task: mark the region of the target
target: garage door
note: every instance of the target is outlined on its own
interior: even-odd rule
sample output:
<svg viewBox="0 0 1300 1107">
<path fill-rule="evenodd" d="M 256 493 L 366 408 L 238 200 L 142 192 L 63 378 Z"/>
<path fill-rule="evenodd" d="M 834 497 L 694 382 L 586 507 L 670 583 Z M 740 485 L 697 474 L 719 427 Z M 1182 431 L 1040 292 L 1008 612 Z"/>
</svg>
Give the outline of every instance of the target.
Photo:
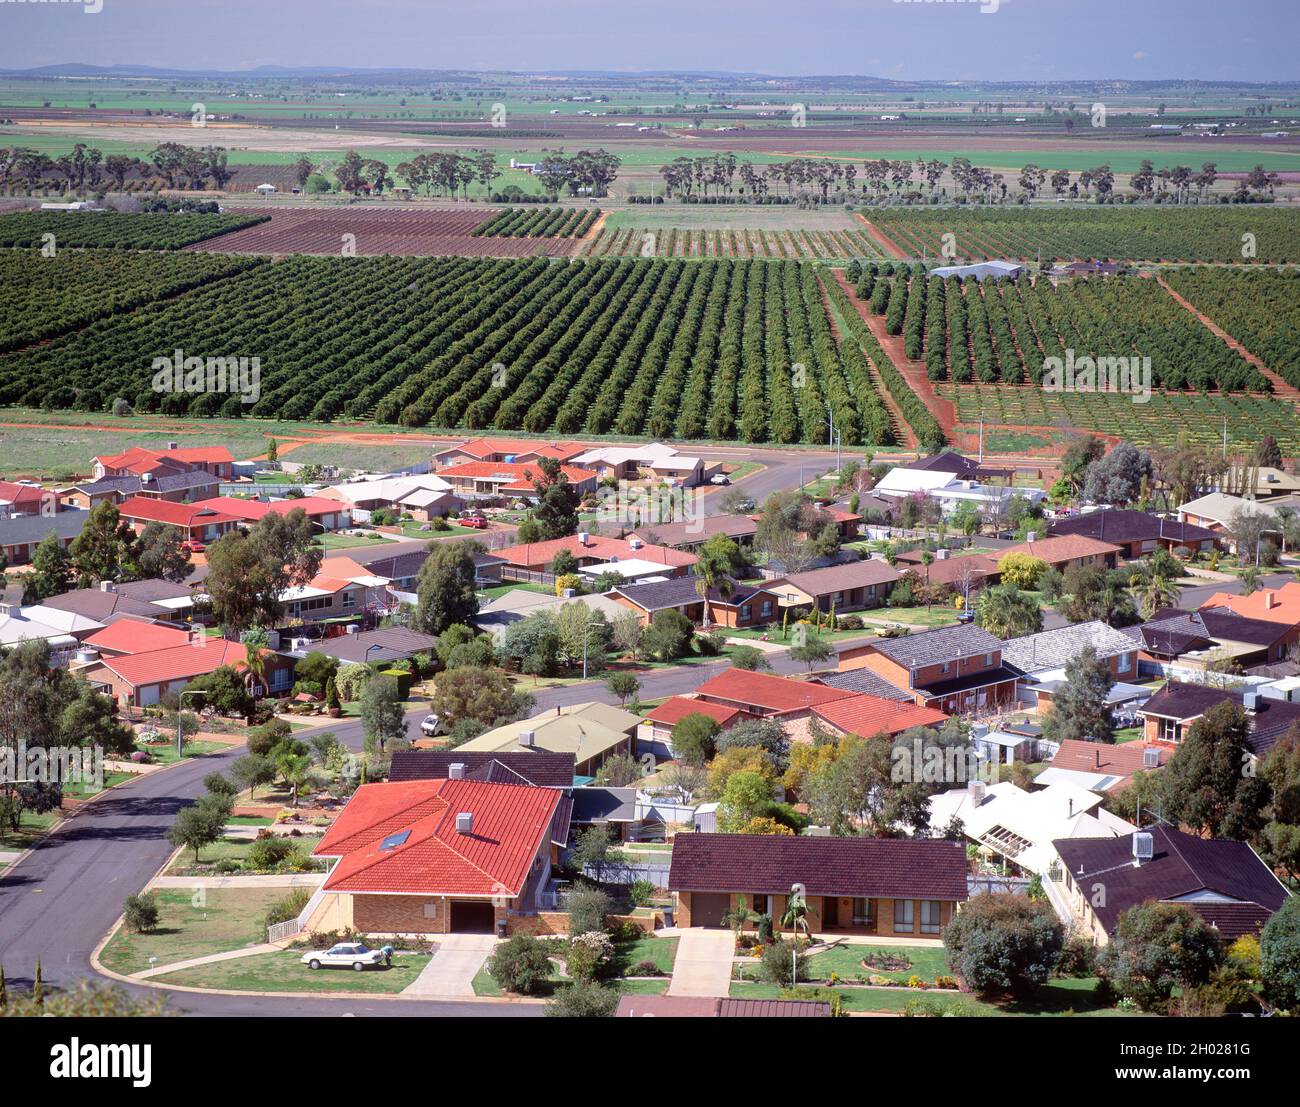
<svg viewBox="0 0 1300 1107">
<path fill-rule="evenodd" d="M 691 893 L 691 926 L 720 927 L 724 925 L 724 918 L 730 909 L 730 898 L 729 894 L 711 893 Z"/>
<path fill-rule="evenodd" d="M 494 908 L 490 902 L 472 901 L 451 901 L 450 931 L 457 933 L 492 933 L 494 929 Z"/>
</svg>

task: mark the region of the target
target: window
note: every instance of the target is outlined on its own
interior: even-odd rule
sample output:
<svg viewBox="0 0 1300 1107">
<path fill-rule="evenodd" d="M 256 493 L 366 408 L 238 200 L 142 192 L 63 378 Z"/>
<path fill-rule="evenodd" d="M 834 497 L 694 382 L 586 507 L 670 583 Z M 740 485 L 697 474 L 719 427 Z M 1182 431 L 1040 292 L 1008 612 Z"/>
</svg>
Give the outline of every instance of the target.
<svg viewBox="0 0 1300 1107">
<path fill-rule="evenodd" d="M 945 674 L 950 671 L 950 663 L 946 661 L 942 663 L 941 672 Z"/>
<path fill-rule="evenodd" d="M 1131 665 L 1131 661 L 1132 655 L 1127 653 L 1119 655 L 1117 668 L 1119 672 L 1124 673 L 1129 672 Z"/>
<path fill-rule="evenodd" d="M 1172 743 L 1177 743 L 1180 737 L 1179 730 L 1179 724 L 1177 720 L 1165 718 L 1160 720 L 1160 738 L 1164 741 Z"/>
<path fill-rule="evenodd" d="M 761 613 L 764 618 L 769 617 L 772 613 L 772 604 L 770 600 L 763 600 L 761 607 Z"/>
<path fill-rule="evenodd" d="M 758 914 L 765 915 L 770 913 L 769 897 L 765 894 L 761 894 L 755 893 L 752 897 L 752 910 Z"/>
<path fill-rule="evenodd" d="M 991 652 L 984 654 L 984 668 L 991 668 L 994 663 L 994 654 Z"/>
<path fill-rule="evenodd" d="M 941 906 L 939 901 L 923 900 L 921 904 L 921 932 L 927 934 L 936 934 L 940 932 Z"/>
<path fill-rule="evenodd" d="M 894 930 L 910 932 L 914 930 L 914 902 L 910 900 L 894 900 Z"/>
<path fill-rule="evenodd" d="M 344 608 L 349 608 L 355 606 L 356 598 L 355 592 L 347 591 L 342 594 L 341 606 Z"/>
<path fill-rule="evenodd" d="M 855 897 L 853 901 L 853 917 L 852 921 L 854 926 L 874 929 L 875 923 L 875 901 L 869 898 Z"/>
<path fill-rule="evenodd" d="M 741 619 L 746 622 L 752 618 L 752 605 L 748 604 L 744 604 L 741 608 Z"/>
</svg>

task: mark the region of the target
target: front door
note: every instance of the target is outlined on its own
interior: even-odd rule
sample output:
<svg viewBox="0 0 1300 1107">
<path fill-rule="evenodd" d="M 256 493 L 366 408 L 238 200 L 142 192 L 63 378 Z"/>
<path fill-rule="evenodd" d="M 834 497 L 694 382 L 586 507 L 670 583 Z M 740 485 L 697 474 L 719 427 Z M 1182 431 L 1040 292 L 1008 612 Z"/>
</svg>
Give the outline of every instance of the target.
<svg viewBox="0 0 1300 1107">
<path fill-rule="evenodd" d="M 823 897 L 822 925 L 823 929 L 830 928 L 834 928 L 838 926 L 838 899 L 834 897 Z"/>
</svg>

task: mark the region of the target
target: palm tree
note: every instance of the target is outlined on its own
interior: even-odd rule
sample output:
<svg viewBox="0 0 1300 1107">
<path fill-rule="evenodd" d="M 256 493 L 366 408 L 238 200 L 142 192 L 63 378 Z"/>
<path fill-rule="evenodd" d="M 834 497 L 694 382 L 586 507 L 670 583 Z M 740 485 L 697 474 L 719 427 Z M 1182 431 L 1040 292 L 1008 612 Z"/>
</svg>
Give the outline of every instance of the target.
<svg viewBox="0 0 1300 1107">
<path fill-rule="evenodd" d="M 737 896 L 735 908 L 725 914 L 724 920 L 732 925 L 738 941 L 740 937 L 745 923 L 757 923 L 761 917 L 759 913 L 749 908 L 745 896 Z"/>
<path fill-rule="evenodd" d="M 786 907 L 781 919 L 782 927 L 790 930 L 797 936 L 801 929 L 810 940 L 811 932 L 807 917 L 807 906 L 805 893 L 801 885 L 795 885 L 786 899 Z"/>
<path fill-rule="evenodd" d="M 1176 604 L 1180 595 L 1180 589 L 1175 582 L 1152 573 L 1147 579 L 1138 581 L 1133 588 L 1138 601 L 1139 611 L 1144 620 L 1149 620 L 1158 611 Z"/>
</svg>

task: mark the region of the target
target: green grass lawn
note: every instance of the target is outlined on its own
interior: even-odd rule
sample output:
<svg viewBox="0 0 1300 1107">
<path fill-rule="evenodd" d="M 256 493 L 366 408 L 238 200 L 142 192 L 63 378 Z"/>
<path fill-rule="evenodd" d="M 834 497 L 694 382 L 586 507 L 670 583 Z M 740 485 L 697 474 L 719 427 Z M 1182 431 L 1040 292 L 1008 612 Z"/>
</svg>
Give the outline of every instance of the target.
<svg viewBox="0 0 1300 1107">
<path fill-rule="evenodd" d="M 105 772 L 103 780 L 102 788 L 96 786 L 91 782 L 84 781 L 64 786 L 64 794 L 78 798 L 85 798 L 98 794 L 102 791 L 133 778 L 136 774 L 125 772 Z"/>
<path fill-rule="evenodd" d="M 648 937 L 634 941 L 617 943 L 615 947 L 614 964 L 615 972 L 620 975 L 633 968 L 642 961 L 653 961 L 660 972 L 667 975 L 672 973 L 678 942 L 677 938 Z"/>
<path fill-rule="evenodd" d="M 302 951 L 287 950 L 252 955 L 248 957 L 168 973 L 156 978 L 160 983 L 206 988 L 252 991 L 398 993 L 412 983 L 428 963 L 431 955 L 401 952 L 395 953 L 392 968 L 379 968 L 358 972 L 347 969 L 329 969 L 313 970 L 300 962 Z"/>
<path fill-rule="evenodd" d="M 1142 739 L 1143 735 L 1143 728 L 1139 726 L 1117 729 L 1114 736 L 1116 743 L 1122 743 L 1134 741 Z"/>
<path fill-rule="evenodd" d="M 385 544 L 388 540 L 383 538 L 373 538 L 329 532 L 320 534 L 316 538 L 316 542 L 326 550 L 332 550 L 365 547 Z"/>
<path fill-rule="evenodd" d="M 196 907 L 194 899 L 198 893 L 185 889 L 160 889 L 155 894 L 160 911 L 158 927 L 152 934 L 133 934 L 120 927 L 101 954 L 102 964 L 118 973 L 131 974 L 150 968 L 149 957 L 156 956 L 158 965 L 170 964 L 211 954 L 225 952 L 264 942 L 267 936 L 261 922 L 270 906 L 286 897 L 291 889 L 277 888 L 202 889 L 202 903 Z"/>
<path fill-rule="evenodd" d="M 245 859 L 252 844 L 253 839 L 245 839 L 224 837 L 215 842 L 200 849 L 197 864 L 194 859 L 194 851 L 187 848 L 179 854 L 166 871 L 166 875 L 192 875 L 210 873 L 213 865 L 221 860 L 232 860 L 242 863 Z"/>
<path fill-rule="evenodd" d="M 136 749 L 148 752 L 152 758 L 152 763 L 162 765 L 175 764 L 178 760 L 174 737 L 166 743 L 150 744 L 137 742 Z M 184 758 L 190 758 L 224 751 L 230 747 L 220 743 L 183 738 Z"/>
<path fill-rule="evenodd" d="M 26 850 L 57 822 L 64 816 L 62 810 L 56 810 L 40 814 L 25 811 L 20 817 L 18 829 L 14 830 L 6 824 L 0 831 L 0 849 L 8 852 Z"/>
<path fill-rule="evenodd" d="M 879 975 L 896 981 L 905 982 L 913 975 L 931 983 L 939 976 L 951 974 L 945 951 L 942 947 L 871 947 L 846 944 L 809 957 L 808 967 L 813 976 L 825 980 L 834 972 L 843 980 L 852 981 L 860 976 Z M 912 962 L 911 968 L 906 970 L 892 970 L 870 969 L 862 966 L 861 961 L 867 956 L 903 956 Z"/>
<path fill-rule="evenodd" d="M 272 825 L 274 821 L 272 818 L 264 816 L 232 816 L 227 822 L 227 826 L 246 826 L 263 827 Z"/>
<path fill-rule="evenodd" d="M 550 596 L 554 596 L 554 589 L 540 584 L 510 582 L 480 590 L 478 594 L 484 602 L 489 602 L 497 599 L 515 590 L 521 590 L 539 593 Z"/>
</svg>

